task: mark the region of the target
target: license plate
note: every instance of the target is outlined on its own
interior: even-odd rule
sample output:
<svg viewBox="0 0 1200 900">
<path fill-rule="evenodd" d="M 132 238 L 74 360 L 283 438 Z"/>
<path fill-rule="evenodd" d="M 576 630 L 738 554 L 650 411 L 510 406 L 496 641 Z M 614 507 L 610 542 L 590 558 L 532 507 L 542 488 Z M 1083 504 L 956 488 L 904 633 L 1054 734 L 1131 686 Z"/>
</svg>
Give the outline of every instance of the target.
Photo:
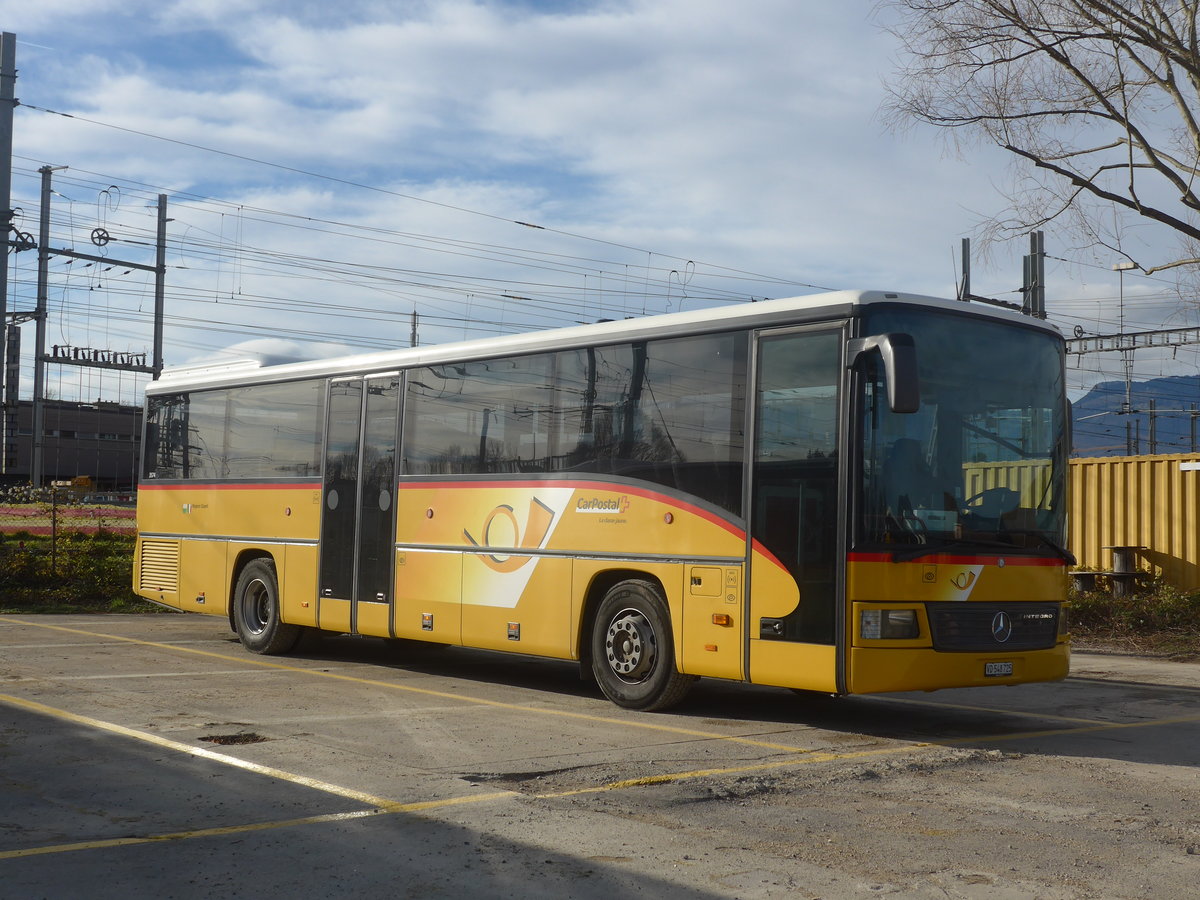
<svg viewBox="0 0 1200 900">
<path fill-rule="evenodd" d="M 985 677 L 998 677 L 1011 676 L 1013 673 L 1013 662 L 986 662 L 984 672 Z"/>
</svg>

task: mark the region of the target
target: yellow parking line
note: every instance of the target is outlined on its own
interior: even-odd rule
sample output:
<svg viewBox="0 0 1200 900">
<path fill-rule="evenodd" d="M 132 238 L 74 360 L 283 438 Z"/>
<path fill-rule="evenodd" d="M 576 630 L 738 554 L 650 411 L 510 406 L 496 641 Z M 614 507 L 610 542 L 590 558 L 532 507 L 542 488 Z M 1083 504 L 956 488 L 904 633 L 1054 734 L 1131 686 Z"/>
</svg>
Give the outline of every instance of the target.
<svg viewBox="0 0 1200 900">
<path fill-rule="evenodd" d="M 320 823 L 336 822 L 388 814 L 415 813 L 465 804 L 483 802 L 513 796 L 515 792 L 507 791 L 414 802 L 400 802 L 228 755 L 67 711 L 26 699 L 0 693 L 0 702 L 38 714 L 118 735 L 327 793 L 369 805 L 369 809 L 304 817 L 294 819 L 189 830 L 164 834 L 97 840 L 0 852 L 0 860 L 55 853 L 235 834 Z"/>
<path fill-rule="evenodd" d="M 67 711 L 30 700 L 0 693 L 0 702 L 61 720 L 120 735 L 158 746 L 304 786 L 373 806 L 384 807 L 394 805 L 395 801 L 277 769 L 204 748 L 193 746 L 150 733 L 140 731 Z"/>
<path fill-rule="evenodd" d="M 722 777 L 825 762 L 860 760 L 936 747 L 1019 740 L 1198 722 L 1200 713 L 1129 723 L 1105 723 L 1078 727 L 939 740 L 935 742 L 906 743 L 863 750 L 840 752 L 816 751 L 763 762 L 644 776 L 562 791 L 525 795 L 514 790 L 425 801 L 402 803 L 171 740 L 16 697 L 0 694 L 0 702 L 46 715 L 131 738 L 368 804 L 370 809 L 281 820 L 174 832 L 163 834 L 89 841 L 0 852 L 0 860 L 47 854 L 235 834 L 404 813 L 418 813 L 468 804 L 523 797 L 533 800 L 548 800 L 603 793 L 707 777 Z"/>
<path fill-rule="evenodd" d="M 1056 729 L 965 737 L 939 740 L 935 743 L 946 746 L 971 744 L 1003 742 L 1070 735 L 1077 735 L 1107 731 L 1139 729 L 1200 722 L 1200 714 L 1189 714 L 1135 722 L 1117 723 L 1101 723 Z"/>
<path fill-rule="evenodd" d="M 254 666 L 304 674 L 492 708 L 649 730 L 695 738 L 733 743 L 793 754 L 792 761 L 772 761 L 721 771 L 727 774 L 788 765 L 798 756 L 814 762 L 855 758 L 859 752 L 831 756 L 823 751 L 738 736 L 726 735 L 652 722 L 529 706 L 295 666 L 247 655 L 238 657 L 201 649 L 13 618 L 5 616 L 7 621 L 26 626 L 119 641 L 157 649 L 171 650 Z M 1117 723 L 1038 714 L 1025 711 L 951 704 L 886 696 L 888 702 L 919 704 L 1015 716 L 1039 718 L 1075 723 L 1078 727 L 1007 733 L 939 740 L 902 747 L 935 745 L 945 746 L 1026 739 L 1200 721 L 1200 715 L 1127 723 Z M 668 781 L 701 776 L 705 773 L 662 776 Z M 859 751 L 868 755 L 893 751 L 884 749 Z"/>
<path fill-rule="evenodd" d="M 922 742 L 901 744 L 864 750 L 839 752 L 814 751 L 803 757 L 793 757 L 763 762 L 638 777 L 575 789 L 529 795 L 534 799 L 543 800 L 601 793 L 708 777 L 723 777 L 819 763 L 871 758 L 939 746 L 941 743 Z"/>
<path fill-rule="evenodd" d="M 360 811 L 307 817 L 280 821 L 238 825 L 152 835 L 109 839 L 36 847 L 18 850 L 0 851 L 0 860 L 4 860 L 43 855 L 190 839 L 195 838 L 228 835 L 326 822 L 336 822 L 391 813 L 390 810 L 371 809 Z"/>
<path fill-rule="evenodd" d="M 403 813 L 414 813 L 465 804 L 483 802 L 515 796 L 514 792 L 506 791 L 433 801 L 424 801 L 404 804 L 391 802 L 386 807 L 265 822 L 197 829 L 162 834 L 98 840 L 38 847 L 0 852 L 0 860 L 68 852 L 231 835 L 316 824 L 331 823 Z"/>
<path fill-rule="evenodd" d="M 1074 723 L 1085 725 L 1104 725 L 1110 723 L 1104 720 L 1062 716 L 1028 710 L 1011 710 L 981 706 L 897 697 L 888 695 L 880 695 L 871 698 L 881 702 L 912 705 L 930 708 L 1011 715 L 1018 715 L 1022 717 Z"/>
<path fill-rule="evenodd" d="M 1099 723 L 1089 726 L 966 737 L 923 742 L 898 744 L 887 747 L 841 752 L 813 751 L 804 756 L 732 766 L 645 776 L 563 791 L 529 795 L 536 799 L 553 799 L 600 793 L 706 777 L 722 777 L 820 763 L 867 759 L 934 747 L 948 747 L 984 743 L 989 743 L 1091 733 L 1109 730 L 1144 728 L 1196 722 L 1200 722 L 1200 713 L 1132 723 Z"/>
<path fill-rule="evenodd" d="M 32 627 L 119 641 L 152 648 L 180 652 L 265 668 L 300 673 L 312 676 L 393 690 L 491 708 L 635 728 L 707 740 L 723 741 L 765 749 L 803 755 L 814 751 L 807 748 L 733 735 L 726 735 L 658 723 L 596 715 L 571 711 L 527 706 L 465 695 L 301 667 L 264 659 L 247 654 L 243 656 L 233 656 L 212 651 L 56 625 L 28 621 L 6 617 L 8 621 Z"/>
<path fill-rule="evenodd" d="M 0 702 L 38 714 L 129 738 L 367 804 L 368 809 L 279 820 L 137 836 L 67 843 L 14 850 L 0 851 L 0 860 L 70 852 L 228 835 L 405 813 L 419 813 L 461 805 L 524 797 L 534 800 L 545 800 L 600 793 L 705 777 L 715 777 L 780 768 L 803 763 L 842 760 L 897 753 L 931 745 L 902 745 L 841 753 L 813 752 L 803 757 L 792 756 L 769 762 L 664 774 L 623 780 L 566 791 L 527 795 L 514 791 L 504 791 L 432 800 L 403 803 L 201 748 L 10 695 L 0 693 Z"/>
</svg>

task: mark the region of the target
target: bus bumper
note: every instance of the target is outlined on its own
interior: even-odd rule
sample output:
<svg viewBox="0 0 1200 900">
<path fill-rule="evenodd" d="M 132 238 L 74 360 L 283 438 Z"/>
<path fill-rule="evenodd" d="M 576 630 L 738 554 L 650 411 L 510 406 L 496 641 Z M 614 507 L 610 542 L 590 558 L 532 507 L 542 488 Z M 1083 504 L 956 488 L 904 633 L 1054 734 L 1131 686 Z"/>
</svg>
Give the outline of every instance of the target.
<svg viewBox="0 0 1200 900">
<path fill-rule="evenodd" d="M 1070 646 L 1068 642 L 1061 642 L 1051 649 L 1008 653 L 973 653 L 939 652 L 929 648 L 850 648 L 847 693 L 858 694 L 910 691 L 929 691 L 952 687 L 967 687 L 1005 685 L 1063 680 L 1069 673 Z"/>
</svg>

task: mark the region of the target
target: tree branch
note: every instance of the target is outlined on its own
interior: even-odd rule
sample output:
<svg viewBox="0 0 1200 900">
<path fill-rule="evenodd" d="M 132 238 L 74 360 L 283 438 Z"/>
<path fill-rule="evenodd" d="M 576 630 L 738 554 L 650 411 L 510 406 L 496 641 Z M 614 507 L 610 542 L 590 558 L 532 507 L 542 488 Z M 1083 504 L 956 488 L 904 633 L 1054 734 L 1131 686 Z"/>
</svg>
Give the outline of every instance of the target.
<svg viewBox="0 0 1200 900">
<path fill-rule="evenodd" d="M 1020 148 L 1006 144 L 1005 149 L 1031 162 L 1037 167 L 1050 171 L 1064 178 L 1074 185 L 1100 198 L 1135 211 L 1140 215 L 1166 225 L 1185 235 L 1200 240 L 1200 229 L 1190 223 L 1150 206 L 1138 204 L 1132 199 L 1103 189 L 1084 177 L 1040 158 Z"/>
</svg>

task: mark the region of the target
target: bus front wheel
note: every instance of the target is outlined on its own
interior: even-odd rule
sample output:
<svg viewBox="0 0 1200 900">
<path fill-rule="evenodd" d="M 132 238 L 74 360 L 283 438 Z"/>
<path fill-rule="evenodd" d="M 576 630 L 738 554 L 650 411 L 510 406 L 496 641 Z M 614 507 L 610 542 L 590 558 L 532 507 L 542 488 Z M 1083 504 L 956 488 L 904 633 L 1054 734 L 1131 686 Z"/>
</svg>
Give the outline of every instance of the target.
<svg viewBox="0 0 1200 900">
<path fill-rule="evenodd" d="M 301 633 L 301 627 L 281 622 L 278 582 L 273 561 L 264 557 L 249 562 L 239 575 L 234 594 L 234 622 L 239 639 L 245 648 L 253 652 L 271 655 L 287 653 L 296 645 Z"/>
<path fill-rule="evenodd" d="M 621 707 L 646 711 L 666 709 L 681 700 L 695 679 L 678 672 L 675 664 L 671 631 L 666 604 L 658 590 L 649 581 L 629 580 L 617 584 L 606 593 L 597 610 L 591 637 L 592 671 L 606 697 Z"/>
</svg>

